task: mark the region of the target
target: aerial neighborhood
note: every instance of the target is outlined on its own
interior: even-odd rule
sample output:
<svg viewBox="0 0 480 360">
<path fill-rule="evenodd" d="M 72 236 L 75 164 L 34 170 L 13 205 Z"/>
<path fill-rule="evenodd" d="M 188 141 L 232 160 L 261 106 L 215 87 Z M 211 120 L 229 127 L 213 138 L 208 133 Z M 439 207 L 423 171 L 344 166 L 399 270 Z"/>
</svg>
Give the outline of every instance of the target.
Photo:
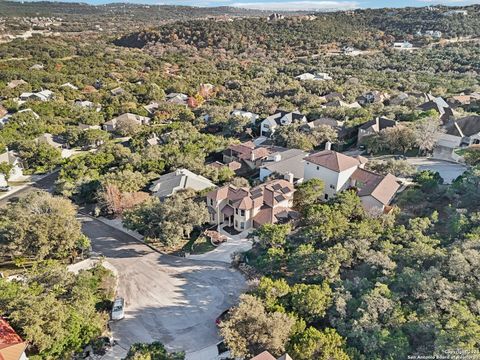
<svg viewBox="0 0 480 360">
<path fill-rule="evenodd" d="M 452 353 L 480 354 L 479 280 L 480 126 L 479 5 L 435 6 L 324 11 L 281 11 L 269 15 L 255 6 L 209 7 L 129 4 L 41 3 L 0 2 L 0 341 L 0 360 L 52 359 L 279 360 L 339 360 L 447 358 Z"/>
</svg>

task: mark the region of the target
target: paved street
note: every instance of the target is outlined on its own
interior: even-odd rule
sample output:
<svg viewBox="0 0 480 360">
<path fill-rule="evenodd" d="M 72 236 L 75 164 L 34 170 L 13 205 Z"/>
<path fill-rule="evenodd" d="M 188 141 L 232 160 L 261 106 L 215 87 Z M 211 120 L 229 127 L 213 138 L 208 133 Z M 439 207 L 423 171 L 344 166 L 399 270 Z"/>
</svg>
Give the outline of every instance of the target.
<svg viewBox="0 0 480 360">
<path fill-rule="evenodd" d="M 464 172 L 468 169 L 466 166 L 461 164 L 439 160 L 433 160 L 425 158 L 408 158 L 407 160 L 410 164 L 415 166 L 419 171 L 430 170 L 438 172 L 443 179 L 444 179 L 444 183 L 449 184 Z"/>
<path fill-rule="evenodd" d="M 126 302 L 126 318 L 111 325 L 114 337 L 124 349 L 134 342 L 151 342 L 158 339 L 170 349 L 181 349 L 188 352 L 197 351 L 220 341 L 214 320 L 221 312 L 235 304 L 239 296 L 245 288 L 245 281 L 242 275 L 225 264 L 218 262 L 196 261 L 157 253 L 145 245 L 140 243 L 130 236 L 109 226 L 89 217 L 81 217 L 84 233 L 92 239 L 93 251 L 103 254 L 108 262 L 116 268 L 119 274 L 119 282 L 118 295 L 124 297 Z"/>
</svg>

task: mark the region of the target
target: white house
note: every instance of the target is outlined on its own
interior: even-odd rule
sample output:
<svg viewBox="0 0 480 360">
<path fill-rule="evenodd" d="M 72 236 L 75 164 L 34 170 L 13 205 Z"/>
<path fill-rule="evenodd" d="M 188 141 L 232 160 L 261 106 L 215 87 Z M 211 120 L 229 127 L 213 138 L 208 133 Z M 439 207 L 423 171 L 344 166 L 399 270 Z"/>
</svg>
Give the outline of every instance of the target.
<svg viewBox="0 0 480 360">
<path fill-rule="evenodd" d="M 400 186 L 395 176 L 388 174 L 385 176 L 374 173 L 363 168 L 368 159 L 359 156 L 354 158 L 331 150 L 327 146 L 327 149 L 310 155 L 304 158 L 305 162 L 304 173 L 304 181 L 312 179 L 321 179 L 324 183 L 324 194 L 325 200 L 332 198 L 339 192 L 348 189 L 355 189 L 360 198 L 365 209 L 371 212 L 378 213 L 387 210 L 390 203 Z"/>
<path fill-rule="evenodd" d="M 234 110 L 229 114 L 233 117 L 237 116 L 242 117 L 243 117 L 250 120 L 250 122 L 254 125 L 259 117 L 259 115 L 248 111 L 238 110 Z"/>
<path fill-rule="evenodd" d="M 310 73 L 304 73 L 299 75 L 294 78 L 301 81 L 311 80 L 315 81 L 319 81 L 332 80 L 332 78 L 329 74 L 325 73 L 318 73 L 318 72 L 314 74 Z"/>
<path fill-rule="evenodd" d="M 111 132 L 116 130 L 118 122 L 121 121 L 129 121 L 134 122 L 140 125 L 148 125 L 150 122 L 150 118 L 130 113 L 125 113 L 108 121 L 103 124 L 103 129 L 106 131 Z"/>
<path fill-rule="evenodd" d="M 280 111 L 264 119 L 261 123 L 260 136 L 270 137 L 275 131 L 276 127 L 288 125 L 295 123 L 306 123 L 307 121 L 306 117 L 302 114 L 298 112 L 292 112 Z"/>
<path fill-rule="evenodd" d="M 6 176 L 8 174 L 0 174 L 0 184 L 1 182 L 3 187 L 4 185 L 5 187 L 7 178 L 13 181 L 18 181 L 23 180 L 23 166 L 20 158 L 12 151 L 6 151 L 0 155 L 0 163 L 6 163 L 12 166 L 10 173 Z"/>
<path fill-rule="evenodd" d="M 73 90 L 78 90 L 78 87 L 77 87 L 69 82 L 63 84 L 59 87 L 67 87 Z"/>
<path fill-rule="evenodd" d="M 20 95 L 20 100 L 23 101 L 33 100 L 42 101 L 44 102 L 49 100 L 53 98 L 53 92 L 49 90 L 42 90 L 42 91 L 34 93 L 29 92 L 25 92 Z"/>
<path fill-rule="evenodd" d="M 394 48 L 397 49 L 409 49 L 413 48 L 413 44 L 407 41 L 402 41 L 404 42 L 395 42 L 393 45 Z"/>
</svg>

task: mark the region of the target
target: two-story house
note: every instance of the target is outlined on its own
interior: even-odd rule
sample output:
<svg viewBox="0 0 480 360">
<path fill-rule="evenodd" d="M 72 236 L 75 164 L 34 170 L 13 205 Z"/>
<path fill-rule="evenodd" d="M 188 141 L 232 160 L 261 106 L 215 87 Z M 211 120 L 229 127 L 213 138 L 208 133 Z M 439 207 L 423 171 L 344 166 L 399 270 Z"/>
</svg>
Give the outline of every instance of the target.
<svg viewBox="0 0 480 360">
<path fill-rule="evenodd" d="M 382 117 L 378 117 L 373 120 L 367 122 L 361 125 L 358 129 L 358 137 L 357 144 L 361 144 L 364 138 L 372 135 L 377 134 L 381 131 L 387 128 L 394 127 L 398 125 L 397 121 Z"/>
<path fill-rule="evenodd" d="M 271 137 L 277 128 L 281 126 L 284 126 L 296 123 L 306 123 L 307 121 L 306 117 L 302 114 L 298 112 L 292 112 L 280 111 L 264 119 L 261 123 L 260 136 Z"/>
<path fill-rule="evenodd" d="M 304 173 L 304 180 L 319 179 L 324 182 L 324 199 L 328 200 L 333 197 L 339 192 L 348 189 L 355 189 L 363 204 L 366 210 L 371 211 L 383 211 L 387 208 L 400 186 L 395 176 L 388 174 L 386 176 L 380 175 L 364 169 L 364 165 L 368 160 L 360 156 L 356 157 L 352 157 L 327 149 L 316 153 L 312 154 L 304 158 L 305 162 Z"/>
<path fill-rule="evenodd" d="M 292 211 L 294 188 L 292 183 L 282 179 L 271 181 L 253 188 L 239 188 L 232 185 L 228 185 L 217 189 L 207 194 L 206 201 L 210 217 L 210 224 L 232 226 L 237 232 L 259 227 L 267 223 L 271 224 L 288 220 L 296 213 Z"/>
</svg>

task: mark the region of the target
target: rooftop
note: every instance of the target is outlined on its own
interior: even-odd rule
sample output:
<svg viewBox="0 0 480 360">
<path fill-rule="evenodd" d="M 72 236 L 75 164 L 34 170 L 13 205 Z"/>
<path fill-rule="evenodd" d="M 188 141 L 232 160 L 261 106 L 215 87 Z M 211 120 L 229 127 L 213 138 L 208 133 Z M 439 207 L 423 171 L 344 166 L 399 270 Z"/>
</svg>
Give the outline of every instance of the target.
<svg viewBox="0 0 480 360">
<path fill-rule="evenodd" d="M 337 152 L 332 150 L 325 150 L 318 152 L 304 158 L 307 161 L 320 166 L 324 167 L 333 171 L 340 172 L 344 171 L 353 167 L 355 167 L 362 163 L 362 161 L 356 158 L 351 157 Z"/>
</svg>

